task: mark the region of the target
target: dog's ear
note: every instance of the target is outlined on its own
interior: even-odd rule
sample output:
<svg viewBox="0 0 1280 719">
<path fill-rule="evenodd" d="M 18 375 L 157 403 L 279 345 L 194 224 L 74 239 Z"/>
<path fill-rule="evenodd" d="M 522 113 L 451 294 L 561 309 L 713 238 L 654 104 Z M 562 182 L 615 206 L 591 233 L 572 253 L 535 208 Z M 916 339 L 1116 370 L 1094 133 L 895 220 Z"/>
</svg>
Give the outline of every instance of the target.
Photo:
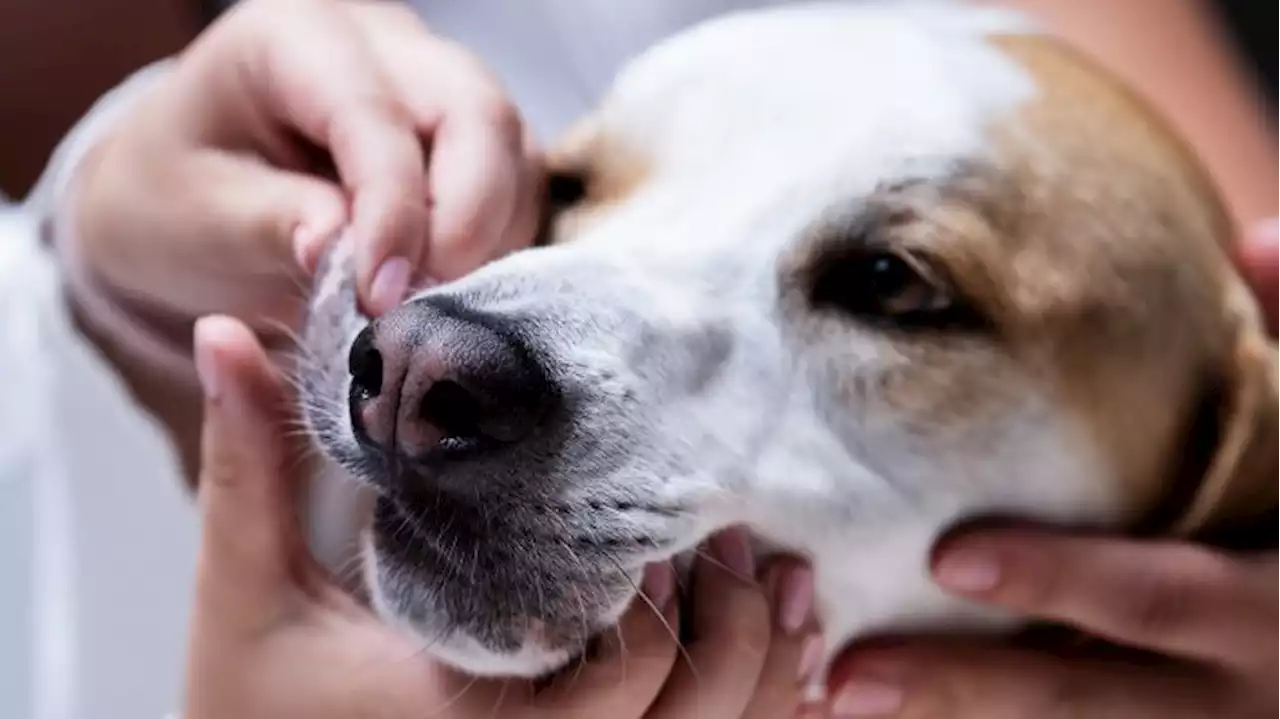
<svg viewBox="0 0 1280 719">
<path fill-rule="evenodd" d="M 1189 464 L 1185 469 L 1200 475 L 1191 478 L 1180 509 L 1169 529 L 1175 536 L 1212 538 L 1231 535 L 1236 530 L 1276 516 L 1278 475 L 1278 420 L 1277 349 L 1258 318 L 1257 305 L 1242 282 L 1232 281 L 1228 306 L 1235 322 L 1235 338 L 1220 367 L 1207 383 L 1187 447 Z M 1275 543 L 1275 527 L 1264 530 Z"/>
<path fill-rule="evenodd" d="M 540 226 L 535 242 L 536 247 L 555 243 L 558 223 L 561 217 L 587 199 L 591 152 L 595 133 L 595 123 L 587 119 L 578 121 L 559 139 L 548 153 L 545 159 L 540 215 Z"/>
</svg>

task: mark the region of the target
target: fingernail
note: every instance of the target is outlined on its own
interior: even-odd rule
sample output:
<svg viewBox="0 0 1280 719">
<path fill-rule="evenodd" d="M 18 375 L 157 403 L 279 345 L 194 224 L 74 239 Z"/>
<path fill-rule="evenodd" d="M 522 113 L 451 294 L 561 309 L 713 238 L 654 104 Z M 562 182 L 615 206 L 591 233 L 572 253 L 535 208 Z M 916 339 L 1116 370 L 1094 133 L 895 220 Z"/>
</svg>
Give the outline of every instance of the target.
<svg viewBox="0 0 1280 719">
<path fill-rule="evenodd" d="M 411 266 L 408 260 L 402 257 L 398 257 L 385 261 L 375 275 L 371 288 L 371 302 L 382 312 L 402 302 L 408 290 L 411 271 Z"/>
<path fill-rule="evenodd" d="M 316 252 L 315 246 L 318 242 L 318 234 L 309 225 L 303 224 L 295 229 L 292 240 L 294 256 L 296 263 L 305 270 L 312 271 L 312 258 Z"/>
<path fill-rule="evenodd" d="M 1277 244 L 1280 239 L 1280 221 L 1275 218 L 1265 220 L 1255 223 L 1250 230 L 1251 239 L 1255 242 L 1273 245 Z"/>
<path fill-rule="evenodd" d="M 882 717 L 892 716 L 898 712 L 904 702 L 904 694 L 900 688 L 882 682 L 866 679 L 855 679 L 838 690 L 832 704 L 832 715 L 838 719 L 845 718 Z"/>
<path fill-rule="evenodd" d="M 652 603 L 660 609 L 665 607 L 671 600 L 674 593 L 675 585 L 674 571 L 669 563 L 659 563 L 645 566 L 642 590 Z"/>
<path fill-rule="evenodd" d="M 216 399 L 220 396 L 221 384 L 217 375 L 216 362 L 210 340 L 210 333 L 211 327 L 210 318 L 199 318 L 194 325 L 194 362 L 198 379 L 205 397 L 211 400 Z"/>
<path fill-rule="evenodd" d="M 814 600 L 813 571 L 807 567 L 799 567 L 783 572 L 777 585 L 775 598 L 777 610 L 777 621 L 786 634 L 794 636 L 814 621 Z"/>
<path fill-rule="evenodd" d="M 734 527 L 723 531 L 711 538 L 709 544 L 712 553 L 732 572 L 742 575 L 750 581 L 755 581 L 755 565 L 753 553 L 748 540 L 746 531 L 738 527 Z"/>
<path fill-rule="evenodd" d="M 292 239 L 295 258 L 299 265 L 305 269 L 310 270 L 322 245 L 337 233 L 345 219 L 341 209 L 325 206 L 306 213 L 303 219 L 295 229 Z"/>
<path fill-rule="evenodd" d="M 815 634 L 805 638 L 801 653 L 798 677 L 803 683 L 812 677 L 823 657 L 825 652 L 824 640 L 821 635 Z"/>
<path fill-rule="evenodd" d="M 1000 568 L 996 557 L 989 553 L 976 550 L 958 550 L 945 555 L 940 559 L 935 569 L 936 580 L 944 587 L 961 593 L 978 593 L 990 591 L 996 587 L 1000 579 Z"/>
</svg>

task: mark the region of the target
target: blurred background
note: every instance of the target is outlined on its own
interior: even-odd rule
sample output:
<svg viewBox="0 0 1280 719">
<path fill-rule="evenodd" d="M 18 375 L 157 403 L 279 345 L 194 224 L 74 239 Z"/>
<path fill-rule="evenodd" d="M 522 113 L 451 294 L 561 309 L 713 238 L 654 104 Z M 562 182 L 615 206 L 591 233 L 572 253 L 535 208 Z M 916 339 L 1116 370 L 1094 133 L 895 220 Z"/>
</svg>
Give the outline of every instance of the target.
<svg viewBox="0 0 1280 719">
<path fill-rule="evenodd" d="M 59 682 L 69 669 L 75 676 L 75 704 L 106 719 L 158 719 L 176 707 L 181 685 L 187 594 L 196 534 L 189 502 L 179 483 L 160 468 L 93 466 L 69 488 L 46 487 L 0 465 L 0 693 L 0 719 L 33 717 L 37 703 L 56 709 L 59 695 L 73 690 Z M 24 197 L 57 142 L 99 96 L 140 66 L 178 51 L 231 4 L 229 0 L 0 0 L 0 199 Z M 1271 0 L 1202 1 L 1205 15 L 1250 87 L 1256 90 L 1273 138 L 1276 130 L 1277 4 Z M 84 417 L 82 426 L 65 429 L 82 437 L 84 457 L 117 454 L 96 451 L 91 417 Z M 426 2 L 444 16 L 470 0 Z M 1052 9 L 1078 0 L 1027 0 L 1027 4 Z M 79 396 L 74 390 L 68 394 L 87 404 L 96 401 L 88 387 Z M 61 581 L 75 594 L 68 596 L 49 589 Z M 596 0 L 606 2 L 646 2 L 642 0 Z M 1132 0 L 1111 0 L 1118 8 Z M 139 435 L 139 444 L 155 440 Z"/>
<path fill-rule="evenodd" d="M 235 0 L 0 0 L 0 171 L 0 191 L 12 197 L 22 197 L 43 166 L 52 147 L 95 98 L 140 66 L 178 50 Z M 1274 120 L 1277 83 L 1277 3 L 1270 0 L 1204 0 L 1207 7 L 1268 104 L 1268 116 Z"/>
</svg>

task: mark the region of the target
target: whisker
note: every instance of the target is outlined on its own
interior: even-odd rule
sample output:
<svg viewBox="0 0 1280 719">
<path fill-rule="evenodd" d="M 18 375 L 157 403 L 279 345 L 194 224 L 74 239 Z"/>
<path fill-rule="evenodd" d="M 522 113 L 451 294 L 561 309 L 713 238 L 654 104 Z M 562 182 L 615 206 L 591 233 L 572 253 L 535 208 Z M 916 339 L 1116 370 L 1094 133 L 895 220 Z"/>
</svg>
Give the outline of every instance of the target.
<svg viewBox="0 0 1280 719">
<path fill-rule="evenodd" d="M 700 676 L 697 669 L 692 660 L 691 656 L 680 639 L 679 633 L 671 625 L 664 614 L 630 577 L 613 555 L 605 553 L 605 555 L 615 566 L 635 592 L 637 597 L 641 599 L 649 609 L 653 612 L 669 635 L 676 643 L 677 650 L 693 675 L 696 683 L 700 683 Z"/>
</svg>

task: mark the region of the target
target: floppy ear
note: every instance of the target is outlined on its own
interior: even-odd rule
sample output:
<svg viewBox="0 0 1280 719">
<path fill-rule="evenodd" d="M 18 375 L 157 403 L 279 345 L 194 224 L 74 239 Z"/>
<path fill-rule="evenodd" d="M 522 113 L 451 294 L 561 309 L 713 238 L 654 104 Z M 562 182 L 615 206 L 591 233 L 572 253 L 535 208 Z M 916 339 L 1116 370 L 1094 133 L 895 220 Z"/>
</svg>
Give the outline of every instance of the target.
<svg viewBox="0 0 1280 719">
<path fill-rule="evenodd" d="M 1223 358 L 1223 366 L 1207 389 L 1192 434 L 1189 454 L 1200 456 L 1191 466 L 1202 471 L 1170 528 L 1172 535 L 1188 537 L 1211 537 L 1229 534 L 1269 517 L 1273 526 L 1277 506 L 1278 458 L 1278 422 L 1277 347 L 1268 337 L 1258 315 L 1256 304 L 1241 281 L 1232 283 L 1229 307 L 1237 322 L 1233 347 Z M 1266 529 L 1267 542 L 1276 542 L 1275 526 Z"/>
</svg>

